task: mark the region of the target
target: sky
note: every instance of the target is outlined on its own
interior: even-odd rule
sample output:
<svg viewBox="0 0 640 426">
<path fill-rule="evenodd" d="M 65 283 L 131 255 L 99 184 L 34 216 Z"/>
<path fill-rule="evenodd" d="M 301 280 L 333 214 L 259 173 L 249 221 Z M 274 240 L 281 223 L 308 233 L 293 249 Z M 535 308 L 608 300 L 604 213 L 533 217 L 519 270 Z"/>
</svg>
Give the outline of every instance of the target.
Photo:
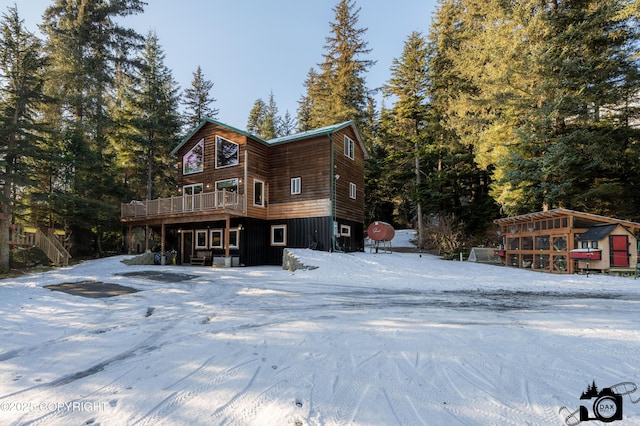
<svg viewBox="0 0 640 426">
<path fill-rule="evenodd" d="M 218 120 L 235 127 L 245 128 L 250 109 L 258 98 L 267 102 L 272 92 L 281 116 L 288 111 L 292 117 L 296 116 L 298 101 L 305 91 L 303 84 L 311 68 L 322 62 L 326 37 L 330 35 L 330 23 L 335 21 L 334 8 L 339 0 L 274 0 L 270 1 L 238 0 L 232 2 L 216 0 L 148 0 L 144 13 L 125 18 L 123 24 L 145 35 L 155 30 L 165 54 L 165 65 L 169 68 L 181 89 L 190 87 L 195 70 L 200 66 L 205 78 L 214 84 L 211 94 L 216 100 L 211 106 L 220 110 Z M 383 86 L 390 78 L 390 69 L 393 59 L 400 57 L 409 34 L 415 30 L 427 35 L 437 1 L 433 0 L 360 0 L 355 3 L 360 9 L 358 27 L 367 29 L 363 37 L 371 52 L 365 59 L 377 61 L 366 76 L 369 89 Z M 0 0 L 0 11 L 4 12 L 15 3 L 27 29 L 36 33 L 44 11 L 55 0 Z M 382 101 L 381 94 L 378 99 L 379 108 Z"/>
</svg>

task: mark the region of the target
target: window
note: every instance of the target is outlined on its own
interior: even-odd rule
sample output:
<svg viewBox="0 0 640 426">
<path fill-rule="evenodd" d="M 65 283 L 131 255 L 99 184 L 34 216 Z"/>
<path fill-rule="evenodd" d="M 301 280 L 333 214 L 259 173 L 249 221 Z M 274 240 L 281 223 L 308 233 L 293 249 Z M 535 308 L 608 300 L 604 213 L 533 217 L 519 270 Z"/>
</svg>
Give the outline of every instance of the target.
<svg viewBox="0 0 640 426">
<path fill-rule="evenodd" d="M 203 186 L 202 182 L 197 184 L 187 185 L 183 186 L 183 196 L 190 195 L 194 195 L 203 192 Z"/>
<path fill-rule="evenodd" d="M 237 196 L 235 195 L 238 191 L 238 179 L 226 179 L 228 180 L 215 181 L 216 197 L 216 206 L 221 207 L 231 204 L 237 204 Z M 227 193 L 222 193 L 223 189 Z"/>
<path fill-rule="evenodd" d="M 354 158 L 354 141 L 348 137 L 346 135 L 344 138 L 344 155 L 353 160 Z"/>
<path fill-rule="evenodd" d="M 183 173 L 184 175 L 202 172 L 204 168 L 204 137 L 190 150 L 183 156 Z"/>
<path fill-rule="evenodd" d="M 286 225 L 272 225 L 271 228 L 271 246 L 286 246 Z"/>
<path fill-rule="evenodd" d="M 351 236 L 351 226 L 341 224 L 340 227 L 340 236 L 349 237 Z"/>
<path fill-rule="evenodd" d="M 183 210 L 188 211 L 195 209 L 199 207 L 200 200 L 192 196 L 203 192 L 203 186 L 202 182 L 197 184 L 187 185 L 183 186 Z"/>
<path fill-rule="evenodd" d="M 357 193 L 357 187 L 355 183 L 350 183 L 349 190 L 349 194 L 350 198 L 355 199 L 356 199 Z"/>
<path fill-rule="evenodd" d="M 254 205 L 257 206 L 264 207 L 265 205 L 264 190 L 265 187 L 264 182 L 256 179 L 254 179 Z"/>
<path fill-rule="evenodd" d="M 301 177 L 291 178 L 291 194 L 293 195 L 302 193 L 301 192 Z"/>
<path fill-rule="evenodd" d="M 239 247 L 239 238 L 240 234 L 238 229 L 234 229 L 230 229 L 229 232 L 229 248 L 234 249 L 238 249 Z"/>
<path fill-rule="evenodd" d="M 229 192 L 237 192 L 238 190 L 238 179 L 234 178 L 235 179 L 230 179 L 218 181 L 215 182 L 215 186 L 217 191 L 220 191 L 225 190 Z"/>
<path fill-rule="evenodd" d="M 210 231 L 210 248 L 223 248 L 223 230 L 221 229 L 214 229 Z"/>
<path fill-rule="evenodd" d="M 239 145 L 235 143 L 216 135 L 216 168 L 220 168 L 232 166 L 239 164 Z"/>
<path fill-rule="evenodd" d="M 207 230 L 196 230 L 195 247 L 197 249 L 206 249 L 207 247 Z"/>
</svg>

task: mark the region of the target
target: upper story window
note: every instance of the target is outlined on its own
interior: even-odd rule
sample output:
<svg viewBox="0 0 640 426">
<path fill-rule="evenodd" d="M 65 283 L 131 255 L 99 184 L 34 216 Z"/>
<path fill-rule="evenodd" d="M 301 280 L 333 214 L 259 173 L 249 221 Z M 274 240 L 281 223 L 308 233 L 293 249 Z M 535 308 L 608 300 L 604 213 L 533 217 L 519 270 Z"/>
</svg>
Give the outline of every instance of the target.
<svg viewBox="0 0 640 426">
<path fill-rule="evenodd" d="M 265 206 L 265 202 L 264 191 L 265 186 L 263 181 L 255 179 L 254 182 L 254 205 L 256 206 L 263 207 Z"/>
<path fill-rule="evenodd" d="M 350 183 L 349 186 L 349 195 L 351 199 L 356 199 L 357 197 L 357 187 L 355 183 Z"/>
<path fill-rule="evenodd" d="M 224 180 L 216 181 L 215 184 L 216 191 L 220 191 L 225 190 L 231 192 L 237 193 L 238 191 L 238 181 L 237 177 L 232 179 L 228 179 Z"/>
<path fill-rule="evenodd" d="M 196 173 L 204 171 L 204 137 L 192 148 L 183 156 L 183 173 L 184 175 Z"/>
<path fill-rule="evenodd" d="M 301 178 L 299 177 L 294 177 L 296 178 L 291 178 L 291 194 L 293 195 L 302 193 L 301 192 Z"/>
<path fill-rule="evenodd" d="M 239 146 L 238 144 L 223 138 L 219 136 L 216 136 L 216 168 L 219 168 L 233 166 L 239 164 Z"/>
<path fill-rule="evenodd" d="M 344 152 L 345 156 L 346 156 L 353 160 L 354 158 L 355 145 L 353 140 L 346 136 L 344 138 Z"/>
</svg>

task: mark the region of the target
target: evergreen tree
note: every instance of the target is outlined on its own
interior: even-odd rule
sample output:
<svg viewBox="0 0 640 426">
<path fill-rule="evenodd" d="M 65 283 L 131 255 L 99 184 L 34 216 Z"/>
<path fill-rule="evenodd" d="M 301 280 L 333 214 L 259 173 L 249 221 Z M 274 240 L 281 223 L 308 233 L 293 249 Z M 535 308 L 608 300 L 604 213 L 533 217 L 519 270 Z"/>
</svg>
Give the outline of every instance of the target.
<svg viewBox="0 0 640 426">
<path fill-rule="evenodd" d="M 104 232 L 119 228 L 118 202 L 121 197 L 116 181 L 115 154 L 108 138 L 113 126 L 109 99 L 113 93 L 115 69 L 125 52 L 136 45 L 140 38 L 135 32 L 120 25 L 118 19 L 142 11 L 143 2 L 138 0 L 92 2 L 84 0 L 58 0 L 45 11 L 42 30 L 47 37 L 46 46 L 51 64 L 47 77 L 46 93 L 57 101 L 54 106 L 44 109 L 44 116 L 52 125 L 57 133 L 47 144 L 50 160 L 42 171 L 51 175 L 41 180 L 49 191 L 51 226 L 69 224 L 78 230 L 93 234 L 93 241 L 79 244 L 85 249 L 92 245 L 94 253 L 101 255 L 101 238 Z"/>
<path fill-rule="evenodd" d="M 263 139 L 269 140 L 283 135 L 283 123 L 282 119 L 279 115 L 277 105 L 272 91 L 269 97 L 269 102 L 265 103 L 262 99 L 257 99 L 254 104 L 250 112 L 247 124 L 247 130 L 251 133 Z"/>
<path fill-rule="evenodd" d="M 313 111 L 314 110 L 313 99 L 318 97 L 314 90 L 318 88 L 319 80 L 318 75 L 315 69 L 311 68 L 303 85 L 306 89 L 306 94 L 302 95 L 298 102 L 297 120 L 298 124 L 298 132 L 304 132 L 313 129 L 312 117 Z"/>
<path fill-rule="evenodd" d="M 480 244 L 488 244 L 481 237 L 499 212 L 498 206 L 489 194 L 491 179 L 490 167 L 479 167 L 476 142 L 472 137 L 481 133 L 481 127 L 477 128 L 471 119 L 463 124 L 458 118 L 459 109 L 469 111 L 472 106 L 472 96 L 477 92 L 474 84 L 456 65 L 461 58 L 457 55 L 468 42 L 468 36 L 461 29 L 461 16 L 464 9 L 460 1 L 442 1 L 433 20 L 428 41 L 428 84 L 429 114 L 428 125 L 431 143 L 428 147 L 428 151 L 433 159 L 431 163 L 432 171 L 426 179 L 422 191 L 425 196 L 425 209 L 431 215 L 453 215 L 465 224 L 465 232 L 476 237 Z"/>
<path fill-rule="evenodd" d="M 391 78 L 385 89 L 387 93 L 396 97 L 396 102 L 390 112 L 393 140 L 389 148 L 399 169 L 413 168 L 414 177 L 414 188 L 412 200 L 416 209 L 416 218 L 418 233 L 418 247 L 424 247 L 422 198 L 419 193 L 423 178 L 421 160 L 425 147 L 429 143 L 426 126 L 427 122 L 427 93 L 428 83 L 426 42 L 419 33 L 413 32 L 409 37 L 405 45 L 401 58 L 393 60 L 391 70 Z M 412 165 L 406 163 L 410 161 Z"/>
<path fill-rule="evenodd" d="M 255 101 L 249 114 L 247 125 L 247 131 L 252 134 L 262 137 L 261 133 L 264 127 L 264 119 L 266 115 L 266 105 L 264 101 L 260 98 Z"/>
<path fill-rule="evenodd" d="M 25 192 L 33 183 L 31 169 L 42 156 L 38 134 L 41 129 L 37 122 L 37 108 L 44 99 L 43 92 L 45 61 L 42 54 L 42 46 L 39 39 L 24 28 L 24 22 L 20 18 L 16 6 L 7 9 L 0 23 L 0 183 L 2 181 L 0 229 L 0 238 L 3 242 L 0 246 L 0 271 L 6 271 L 9 267 L 10 247 L 6 243 L 9 239 L 9 223 L 15 221 L 15 214 L 24 214 L 29 206 L 19 204 L 24 198 Z"/>
<path fill-rule="evenodd" d="M 367 107 L 371 92 L 366 87 L 365 73 L 376 62 L 362 58 L 371 52 L 363 38 L 366 28 L 357 28 L 360 9 L 356 8 L 354 0 L 341 0 L 334 9 L 335 15 L 335 22 L 330 23 L 330 35 L 326 39 L 324 60 L 319 66 L 321 71 L 315 75 L 310 73 L 306 82 L 307 88 L 307 94 L 301 106 L 310 107 L 308 120 L 304 117 L 305 111 L 299 111 L 299 121 L 302 127 L 317 128 L 344 121 L 355 120 L 360 130 L 364 128 L 363 124 L 369 121 L 366 115 L 368 111 Z"/>
<path fill-rule="evenodd" d="M 628 2 L 618 0 L 550 2 L 544 5 L 535 0 L 519 2 L 456 0 L 444 0 L 438 13 L 438 43 L 435 62 L 443 73 L 435 100 L 442 109 L 447 129 L 455 133 L 462 143 L 472 147 L 476 162 L 492 175 L 492 195 L 508 214 L 528 212 L 545 206 L 575 208 L 603 214 L 612 214 L 619 209 L 619 197 L 633 199 L 626 193 L 638 183 L 638 167 L 628 159 L 636 157 L 637 133 L 629 124 L 637 114 L 630 99 L 638 92 L 638 68 L 633 56 L 638 34 L 634 20 L 628 18 Z"/>
<path fill-rule="evenodd" d="M 294 131 L 296 127 L 295 119 L 291 115 L 289 111 L 286 111 L 284 117 L 280 121 L 279 136 L 284 136 L 291 135 Z"/>
<path fill-rule="evenodd" d="M 130 123 L 132 130 L 132 148 L 139 160 L 138 175 L 143 173 L 146 177 L 144 196 L 149 200 L 158 197 L 165 197 L 175 194 L 175 165 L 169 154 L 179 139 L 181 124 L 178 107 L 180 101 L 179 89 L 170 71 L 164 63 L 165 56 L 156 33 L 152 31 L 147 34 L 144 47 L 140 56 L 141 67 L 137 76 L 138 85 L 132 89 L 128 95 L 129 114 L 131 118 Z M 138 195 L 143 196 L 142 192 L 140 187 Z"/>
<path fill-rule="evenodd" d="M 185 112 L 184 120 L 187 130 L 191 130 L 201 123 L 206 118 L 217 118 L 220 109 L 210 107 L 210 105 L 217 100 L 211 96 L 211 91 L 213 87 L 213 83 L 205 79 L 200 66 L 197 69 L 193 74 L 193 78 L 190 88 L 185 89 L 184 94 L 184 104 L 187 108 Z"/>
</svg>

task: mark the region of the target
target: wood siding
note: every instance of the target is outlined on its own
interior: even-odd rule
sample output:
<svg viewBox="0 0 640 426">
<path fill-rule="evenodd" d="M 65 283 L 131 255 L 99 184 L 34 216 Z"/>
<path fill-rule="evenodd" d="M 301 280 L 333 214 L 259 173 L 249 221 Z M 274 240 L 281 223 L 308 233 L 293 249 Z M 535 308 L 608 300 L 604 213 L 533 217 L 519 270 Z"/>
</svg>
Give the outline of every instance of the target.
<svg viewBox="0 0 640 426">
<path fill-rule="evenodd" d="M 332 136 L 334 145 L 334 157 L 335 173 L 341 177 L 336 180 L 335 195 L 336 202 L 335 209 L 335 217 L 363 223 L 364 219 L 364 153 L 350 127 L 349 127 L 337 132 Z M 344 152 L 345 136 L 347 136 L 354 141 L 354 159 L 347 157 Z M 356 199 L 350 198 L 350 183 L 356 184 Z"/>
<path fill-rule="evenodd" d="M 269 219 L 272 220 L 292 218 L 299 218 L 323 216 L 331 216 L 331 199 L 321 199 L 317 200 L 314 200 L 287 202 L 289 203 L 283 203 L 271 204 L 269 208 Z"/>
<path fill-rule="evenodd" d="M 243 265 L 281 264 L 284 247 L 305 248 L 312 246 L 320 250 L 363 250 L 364 192 L 364 169 L 365 153 L 353 124 L 349 123 L 286 138 L 270 143 L 218 122 L 207 120 L 173 151 L 178 163 L 177 204 L 184 195 L 183 186 L 201 184 L 205 198 L 216 189 L 216 182 L 229 179 L 237 179 L 241 208 L 190 212 L 184 211 L 130 218 L 123 213 L 122 220 L 130 226 L 153 226 L 157 233 L 168 231 L 187 236 L 203 229 L 223 229 L 228 222 L 231 229 L 239 229 L 240 248 L 228 250 L 230 256 L 238 256 Z M 238 144 L 238 165 L 216 168 L 216 135 Z M 183 157 L 204 138 L 203 171 L 184 175 L 183 170 Z M 271 246 L 271 227 L 275 225 L 286 225 L 287 239 L 285 246 Z M 264 189 L 263 206 L 255 204 L 255 181 L 263 182 Z M 345 135 L 354 141 L 354 159 L 345 156 L 344 143 Z M 300 178 L 301 190 L 299 194 L 291 194 L 291 178 Z M 187 259 L 195 249 L 191 237 L 191 247 L 181 247 L 181 257 Z M 209 248 L 211 256 L 226 255 L 227 249 Z M 339 230 L 351 230 L 333 239 L 334 221 Z M 350 197 L 350 183 L 356 185 L 356 198 Z M 170 198 L 156 201 L 163 205 L 174 200 Z M 123 212 L 130 210 L 132 206 L 122 205 Z"/>
<path fill-rule="evenodd" d="M 247 137 L 224 127 L 211 124 L 204 127 L 190 138 L 191 139 L 176 152 L 176 157 L 178 161 L 178 190 L 182 191 L 183 186 L 188 185 L 202 183 L 205 192 L 213 191 L 215 182 L 228 179 L 243 179 L 245 167 L 245 152 L 247 145 Z M 215 167 L 216 161 L 215 153 L 216 149 L 216 136 L 222 137 L 239 145 L 239 164 L 235 166 L 226 167 L 218 169 Z M 183 156 L 199 142 L 204 138 L 204 169 L 202 172 L 183 175 Z"/>
<path fill-rule="evenodd" d="M 313 200 L 325 200 L 330 198 L 330 139 L 326 136 L 321 136 L 316 138 L 278 145 L 271 147 L 270 154 L 269 204 L 270 209 L 274 206 L 283 203 L 287 204 L 298 203 L 302 206 L 305 202 Z M 301 194 L 291 194 L 291 178 L 301 178 Z M 294 210 L 291 217 L 301 217 Z M 278 209 L 286 214 L 283 218 L 287 217 L 285 210 Z M 270 218 L 275 215 L 270 213 Z"/>
</svg>

